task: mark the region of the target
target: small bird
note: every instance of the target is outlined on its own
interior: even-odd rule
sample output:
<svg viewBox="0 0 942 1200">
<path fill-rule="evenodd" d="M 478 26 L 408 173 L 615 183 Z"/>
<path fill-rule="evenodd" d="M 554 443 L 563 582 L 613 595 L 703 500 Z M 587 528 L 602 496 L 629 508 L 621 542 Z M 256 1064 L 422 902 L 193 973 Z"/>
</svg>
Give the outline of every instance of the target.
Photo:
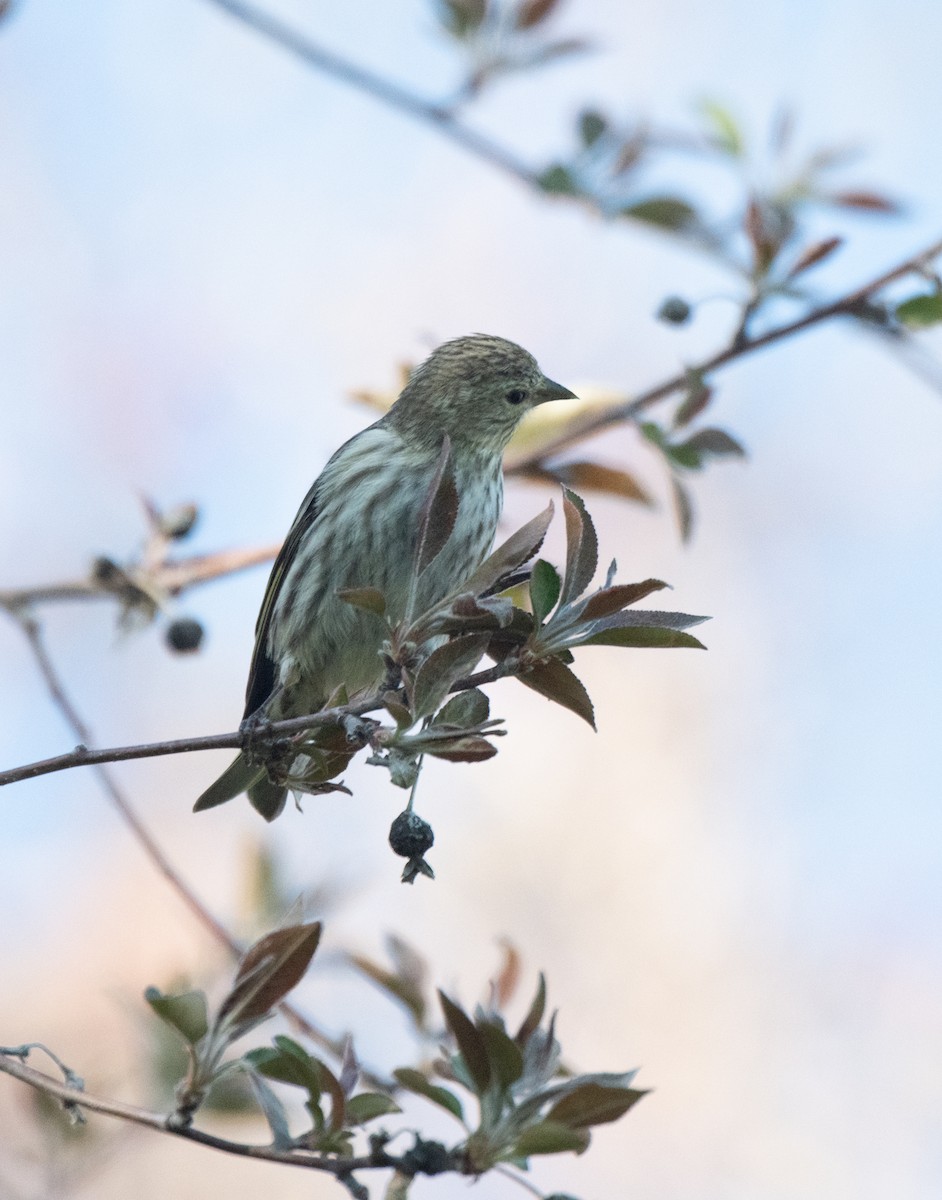
<svg viewBox="0 0 942 1200">
<path fill-rule="evenodd" d="M 414 585 L 412 567 L 421 511 L 439 464 L 446 436 L 450 444 L 448 464 L 459 500 L 454 526 L 440 553 L 421 575 L 411 601 L 416 616 L 455 589 L 478 568 L 491 547 L 503 504 L 502 453 L 524 414 L 545 401 L 576 398 L 572 392 L 544 376 L 532 355 L 514 342 L 477 333 L 442 343 L 414 372 L 390 411 L 337 449 L 308 492 L 274 564 L 256 625 L 256 641 L 247 685 L 245 718 L 276 720 L 316 712 L 341 685 L 351 697 L 379 688 L 386 674 L 381 649 L 387 632 L 383 619 L 338 599 L 338 589 L 377 588 L 385 595 L 387 616 L 394 623 L 404 617 Z M 283 809 L 288 788 L 270 778 L 266 767 L 241 754 L 195 804 L 196 811 L 212 807 L 247 791 L 254 806 L 270 820 Z"/>
</svg>

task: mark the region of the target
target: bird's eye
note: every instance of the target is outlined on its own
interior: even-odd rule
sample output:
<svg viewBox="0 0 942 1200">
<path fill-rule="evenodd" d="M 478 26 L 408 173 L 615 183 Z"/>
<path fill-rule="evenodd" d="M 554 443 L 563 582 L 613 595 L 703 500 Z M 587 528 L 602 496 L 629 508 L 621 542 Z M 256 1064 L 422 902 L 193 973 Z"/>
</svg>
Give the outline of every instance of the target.
<svg viewBox="0 0 942 1200">
<path fill-rule="evenodd" d="M 527 397 L 527 391 L 520 389 L 514 389 L 507 393 L 506 400 L 513 405 L 517 405 L 523 402 Z"/>
</svg>

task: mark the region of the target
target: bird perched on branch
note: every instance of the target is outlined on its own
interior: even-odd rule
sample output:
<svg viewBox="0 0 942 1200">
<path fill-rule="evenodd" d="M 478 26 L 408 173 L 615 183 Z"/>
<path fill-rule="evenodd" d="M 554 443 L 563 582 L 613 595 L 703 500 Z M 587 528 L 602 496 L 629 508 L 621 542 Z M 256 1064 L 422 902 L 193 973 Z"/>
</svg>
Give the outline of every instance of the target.
<svg viewBox="0 0 942 1200">
<path fill-rule="evenodd" d="M 524 414 L 542 402 L 575 397 L 571 391 L 547 378 L 527 351 L 506 339 L 478 334 L 443 343 L 415 370 L 393 407 L 378 421 L 349 440 L 333 455 L 305 498 L 272 569 L 256 627 L 256 641 L 247 687 L 245 717 L 274 720 L 316 712 L 341 685 L 351 697 L 380 687 L 385 671 L 381 650 L 387 630 L 381 617 L 340 600 L 339 589 L 378 588 L 386 598 L 386 616 L 395 624 L 410 606 L 416 615 L 450 593 L 474 572 L 491 548 L 502 506 L 502 453 Z M 454 525 L 440 553 L 416 580 L 413 576 L 414 553 L 422 509 L 442 460 L 443 444 L 448 446 L 447 466 L 458 504 Z M 196 803 L 197 810 L 213 807 L 247 791 L 254 806 L 270 820 L 283 809 L 287 788 L 269 776 L 267 767 L 241 754 Z"/>
</svg>

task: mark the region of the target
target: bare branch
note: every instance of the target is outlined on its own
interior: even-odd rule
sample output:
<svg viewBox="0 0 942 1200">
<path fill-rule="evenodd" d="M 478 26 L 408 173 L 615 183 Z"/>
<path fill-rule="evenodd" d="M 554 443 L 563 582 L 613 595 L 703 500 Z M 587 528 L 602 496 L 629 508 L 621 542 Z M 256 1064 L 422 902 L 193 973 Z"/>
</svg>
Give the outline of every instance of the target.
<svg viewBox="0 0 942 1200">
<path fill-rule="evenodd" d="M 282 47 L 309 65 L 342 82 L 363 91 L 406 115 L 424 122 L 463 149 L 529 186 L 539 188 L 539 175 L 506 149 L 468 126 L 449 109 L 425 99 L 387 79 L 364 68 L 321 46 L 277 17 L 241 0 L 208 0 L 230 15 Z"/>
<path fill-rule="evenodd" d="M 146 582 L 152 590 L 174 596 L 189 588 L 270 562 L 277 555 L 279 544 L 268 546 L 229 550 L 149 563 L 146 572 Z M 121 594 L 102 579 L 90 578 L 30 587 L 0 590 L 0 607 L 14 615 L 33 604 L 74 600 L 121 599 Z M 132 563 L 123 568 L 132 579 L 136 576 L 138 564 Z"/>
</svg>

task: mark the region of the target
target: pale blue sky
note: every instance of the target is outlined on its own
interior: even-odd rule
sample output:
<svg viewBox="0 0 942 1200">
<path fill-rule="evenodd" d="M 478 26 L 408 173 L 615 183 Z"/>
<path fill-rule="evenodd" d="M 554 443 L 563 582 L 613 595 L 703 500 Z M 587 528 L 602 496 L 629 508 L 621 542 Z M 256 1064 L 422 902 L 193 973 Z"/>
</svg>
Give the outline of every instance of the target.
<svg viewBox="0 0 942 1200">
<path fill-rule="evenodd" d="M 268 832 L 235 805 L 197 821 L 187 810 L 218 762 L 207 757 L 124 766 L 120 776 L 221 911 L 236 891 L 240 838 L 272 836 L 302 888 L 326 875 L 357 885 L 335 935 L 371 946 L 389 926 L 432 946 L 442 981 L 473 998 L 501 932 L 518 941 L 531 969 L 546 965 L 579 1061 L 589 1068 L 641 1062 L 656 1095 L 582 1160 L 541 1176 L 580 1195 L 611 1194 L 612 1182 L 657 1198 L 936 1197 L 942 1177 L 937 1135 L 939 1034 L 942 831 L 938 734 L 942 401 L 872 342 L 831 327 L 737 365 L 721 377 L 716 413 L 750 448 L 749 465 L 718 467 L 697 486 L 700 530 L 682 551 L 667 518 L 595 501 L 604 543 L 628 578 L 659 574 L 673 583 L 676 606 L 712 614 L 707 655 L 584 656 L 601 715 L 596 737 L 509 685 L 494 695 L 513 732 L 494 764 L 431 775 L 427 805 L 438 834 L 435 889 L 399 889 L 382 834 L 399 800 L 373 770 L 352 774 L 358 797 L 347 806 L 312 803 Z M 558 380 L 640 389 L 719 344 L 729 313 L 716 304 L 682 332 L 651 319 L 664 294 L 707 295 L 730 285 L 715 269 L 668 244 L 535 199 L 421 127 L 294 63 L 200 0 L 23 0 L 0 30 L 0 581 L 25 584 L 81 571 L 95 553 L 120 554 L 139 538 L 136 492 L 203 505 L 193 549 L 277 539 L 326 456 L 368 418 L 343 398 L 349 389 L 390 384 L 396 363 L 443 337 L 482 328 L 522 340 Z M 584 101 L 680 122 L 702 95 L 720 96 L 758 137 L 780 102 L 794 105 L 803 143 L 858 141 L 870 151 L 847 180 L 892 189 L 910 205 L 903 221 L 848 220 L 848 249 L 819 275 L 822 292 L 868 277 L 940 233 L 942 160 L 937 151 L 942 7 L 932 2 L 570 2 L 558 28 L 592 37 L 601 52 L 498 87 L 473 118 L 536 162 L 570 145 L 573 115 Z M 101 609 L 50 612 L 49 640 L 100 741 L 118 743 L 229 728 L 237 719 L 263 571 L 190 596 L 182 606 L 208 623 L 206 653 L 171 661 L 154 633 L 120 640 Z M 105 907 L 135 904 L 120 863 L 145 871 L 99 800 L 92 778 L 75 772 L 3 792 L 5 838 L 22 867 L 0 878 L 4 949 L 38 943 L 100 875 Z M 458 78 L 424 3 L 280 4 L 328 45 L 434 95 Z M 0 762 L 14 764 L 69 746 L 13 626 L 0 626 Z M 599 452 L 654 472 L 640 447 L 622 435 Z M 539 489 L 512 488 L 508 515 L 521 520 L 543 502 Z M 81 992 L 86 1011 L 107 1005 L 108 971 Z M 325 1021 L 343 1024 L 346 1005 L 324 990 Z"/>
</svg>

